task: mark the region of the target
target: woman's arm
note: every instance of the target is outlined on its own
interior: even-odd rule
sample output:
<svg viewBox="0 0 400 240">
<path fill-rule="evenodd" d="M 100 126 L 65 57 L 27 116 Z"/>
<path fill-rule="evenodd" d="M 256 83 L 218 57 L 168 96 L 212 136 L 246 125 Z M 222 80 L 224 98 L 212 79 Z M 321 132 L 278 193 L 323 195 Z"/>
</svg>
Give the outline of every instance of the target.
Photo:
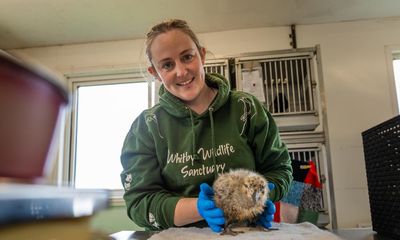
<svg viewBox="0 0 400 240">
<path fill-rule="evenodd" d="M 177 226 L 181 226 L 185 225 L 199 221 L 203 219 L 200 215 L 197 209 L 197 198 L 183 198 L 178 201 L 175 209 L 174 220 L 174 224 Z"/>
<path fill-rule="evenodd" d="M 127 209 L 128 216 L 139 226 L 144 227 L 148 230 L 157 230 L 169 228 L 174 226 L 174 214 L 176 203 L 182 198 L 167 190 L 161 175 L 162 170 L 157 159 L 156 152 L 156 147 L 154 143 L 154 138 L 146 121 L 146 116 L 142 113 L 134 122 L 125 139 L 121 154 L 121 162 L 123 169 L 121 176 L 121 180 L 125 190 L 124 197 Z"/>
</svg>

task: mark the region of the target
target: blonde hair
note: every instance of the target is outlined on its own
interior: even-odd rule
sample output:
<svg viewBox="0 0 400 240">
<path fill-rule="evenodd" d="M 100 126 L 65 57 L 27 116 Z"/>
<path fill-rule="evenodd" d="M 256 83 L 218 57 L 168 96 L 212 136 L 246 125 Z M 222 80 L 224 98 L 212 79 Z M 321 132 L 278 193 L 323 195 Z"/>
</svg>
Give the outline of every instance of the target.
<svg viewBox="0 0 400 240">
<path fill-rule="evenodd" d="M 162 22 L 152 27 L 148 33 L 146 35 L 146 50 L 145 52 L 147 56 L 147 58 L 150 64 L 152 64 L 151 59 L 152 61 L 152 57 L 150 49 L 153 42 L 156 37 L 161 34 L 173 30 L 179 30 L 186 34 L 192 39 L 199 51 L 200 51 L 202 47 L 199 42 L 198 38 L 188 25 L 186 21 L 178 19 L 171 19 Z"/>
</svg>

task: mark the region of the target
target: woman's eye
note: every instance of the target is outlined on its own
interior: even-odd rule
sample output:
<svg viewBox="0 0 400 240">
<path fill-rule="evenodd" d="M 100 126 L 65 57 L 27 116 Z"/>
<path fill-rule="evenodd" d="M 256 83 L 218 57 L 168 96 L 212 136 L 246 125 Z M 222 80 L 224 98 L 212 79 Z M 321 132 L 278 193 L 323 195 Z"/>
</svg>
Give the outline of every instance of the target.
<svg viewBox="0 0 400 240">
<path fill-rule="evenodd" d="M 168 70 L 172 69 L 173 65 L 173 63 L 169 62 L 165 62 L 167 63 L 162 64 L 162 68 Z"/>
<path fill-rule="evenodd" d="M 184 62 L 187 62 L 192 60 L 193 59 L 193 55 L 189 54 L 187 54 L 182 57 L 182 58 Z"/>
</svg>

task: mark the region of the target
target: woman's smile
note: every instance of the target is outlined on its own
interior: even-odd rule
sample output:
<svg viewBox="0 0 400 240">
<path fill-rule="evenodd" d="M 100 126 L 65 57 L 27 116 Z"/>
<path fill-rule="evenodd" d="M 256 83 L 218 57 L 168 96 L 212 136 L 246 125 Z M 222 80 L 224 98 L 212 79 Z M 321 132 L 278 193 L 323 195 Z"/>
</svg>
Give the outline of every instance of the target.
<svg viewBox="0 0 400 240">
<path fill-rule="evenodd" d="M 193 76 L 193 78 L 183 82 L 176 84 L 179 86 L 185 86 L 193 82 L 195 78 Z"/>
</svg>

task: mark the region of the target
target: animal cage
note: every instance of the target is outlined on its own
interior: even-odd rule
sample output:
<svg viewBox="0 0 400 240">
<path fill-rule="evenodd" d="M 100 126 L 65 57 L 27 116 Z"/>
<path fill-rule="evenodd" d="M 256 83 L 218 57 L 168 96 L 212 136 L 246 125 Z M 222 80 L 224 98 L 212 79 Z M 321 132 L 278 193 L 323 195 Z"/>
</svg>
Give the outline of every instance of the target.
<svg viewBox="0 0 400 240">
<path fill-rule="evenodd" d="M 315 106 L 312 88 L 315 86 L 315 82 L 312 83 L 310 75 L 305 73 L 311 72 L 310 65 L 311 58 L 307 56 L 300 56 L 298 57 L 293 57 L 270 59 L 264 61 L 260 61 L 262 70 L 262 75 L 265 80 L 266 96 L 266 104 L 271 112 L 271 113 L 276 114 L 303 113 L 315 113 Z"/>
<path fill-rule="evenodd" d="M 328 225 L 331 221 L 329 215 L 329 204 L 328 183 L 326 161 L 327 161 L 325 149 L 323 143 L 302 143 L 300 144 L 288 144 L 289 153 L 292 160 L 292 168 L 293 166 L 295 180 L 297 180 L 295 175 L 298 174 L 296 171 L 302 171 L 307 168 L 311 166 L 310 162 L 312 162 L 316 170 L 318 178 L 321 188 L 317 191 L 314 190 L 312 197 L 307 199 L 307 201 L 303 201 L 300 208 L 305 208 L 310 209 L 317 212 L 318 218 L 315 223 L 320 227 Z"/>
<path fill-rule="evenodd" d="M 217 73 L 223 75 L 228 81 L 228 82 L 230 81 L 229 70 L 229 64 L 228 59 L 215 59 L 213 60 L 206 60 L 204 66 L 205 72 L 208 73 Z"/>
<path fill-rule="evenodd" d="M 315 130 L 321 123 L 318 79 L 317 62 L 317 52 L 315 48 L 305 48 L 307 49 L 286 50 L 269 52 L 258 55 L 254 54 L 236 58 L 235 60 L 236 70 L 236 85 L 239 90 L 254 92 L 259 96 L 274 117 L 280 130 L 283 131 L 306 131 Z"/>
</svg>

